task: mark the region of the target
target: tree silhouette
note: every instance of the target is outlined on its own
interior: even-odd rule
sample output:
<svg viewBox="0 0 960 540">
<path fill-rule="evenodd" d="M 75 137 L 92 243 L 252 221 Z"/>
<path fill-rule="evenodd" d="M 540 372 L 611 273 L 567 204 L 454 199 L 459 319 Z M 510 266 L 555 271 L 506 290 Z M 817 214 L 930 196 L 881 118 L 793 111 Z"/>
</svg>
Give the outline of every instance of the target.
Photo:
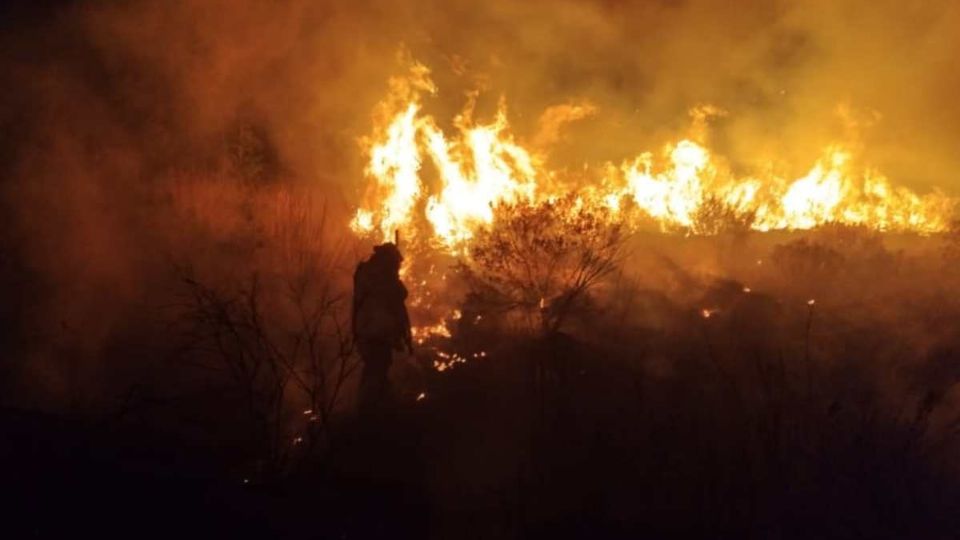
<svg viewBox="0 0 960 540">
<path fill-rule="evenodd" d="M 615 269 L 622 254 L 625 237 L 622 225 L 605 208 L 586 205 L 574 194 L 566 197 L 539 203 L 526 202 L 506 203 L 497 206 L 495 223 L 477 233 L 460 265 L 474 296 L 492 308 L 518 314 L 532 328 L 548 334 L 560 330 L 574 309 L 590 290 Z"/>
<path fill-rule="evenodd" d="M 755 220 L 755 211 L 747 211 L 739 210 L 715 196 L 710 196 L 704 200 L 693 214 L 693 221 L 690 227 L 690 232 L 697 235 L 712 236 L 729 233 L 735 235 L 742 235 L 749 232 Z"/>
<path fill-rule="evenodd" d="M 262 249 L 269 249 L 268 258 L 276 267 L 253 270 L 239 278 L 200 277 L 190 268 L 179 269 L 184 295 L 179 314 L 187 345 L 187 355 L 195 364 L 221 374 L 243 402 L 243 417 L 262 479 L 276 478 L 290 472 L 302 458 L 330 444 L 332 417 L 343 402 L 347 380 L 356 367 L 351 336 L 346 325 L 347 305 L 345 293 L 336 281 L 342 250 L 324 244 L 325 211 L 315 214 L 309 206 L 283 194 L 275 199 L 273 227 L 259 231 Z"/>
</svg>

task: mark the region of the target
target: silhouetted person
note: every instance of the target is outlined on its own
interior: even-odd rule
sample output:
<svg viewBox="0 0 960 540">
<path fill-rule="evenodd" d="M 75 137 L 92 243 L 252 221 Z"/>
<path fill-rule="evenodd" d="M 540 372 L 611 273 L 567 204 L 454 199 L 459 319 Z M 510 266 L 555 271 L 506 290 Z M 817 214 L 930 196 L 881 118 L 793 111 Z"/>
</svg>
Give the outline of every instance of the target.
<svg viewBox="0 0 960 540">
<path fill-rule="evenodd" d="M 407 291 L 399 277 L 400 265 L 403 259 L 396 245 L 391 242 L 376 246 L 371 257 L 357 266 L 354 277 L 352 332 L 363 363 L 359 394 L 359 406 L 361 414 L 366 415 L 381 408 L 390 396 L 387 376 L 392 360 L 392 351 L 405 348 L 412 353 L 412 339 L 409 318 L 405 304 Z"/>
</svg>

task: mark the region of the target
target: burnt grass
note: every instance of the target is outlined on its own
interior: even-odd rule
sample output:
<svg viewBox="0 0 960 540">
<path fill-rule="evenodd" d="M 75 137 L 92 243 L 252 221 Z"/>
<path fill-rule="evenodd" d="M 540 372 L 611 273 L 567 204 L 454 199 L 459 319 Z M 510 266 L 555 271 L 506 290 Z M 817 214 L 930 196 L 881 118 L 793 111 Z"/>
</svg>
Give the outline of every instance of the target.
<svg viewBox="0 0 960 540">
<path fill-rule="evenodd" d="M 380 417 L 361 420 L 346 406 L 331 424 L 331 442 L 283 475 L 267 478 L 251 473 L 242 422 L 233 422 L 231 394 L 179 379 L 162 379 L 178 389 L 120 412 L 85 413 L 7 405 L 1 416 L 0 456 L 7 489 L 5 537 L 56 538 L 81 533 L 83 537 L 448 538 L 955 538 L 960 532 L 960 483 L 956 437 L 960 338 L 950 282 L 939 263 L 882 250 L 855 263 L 810 262 L 811 249 L 795 246 L 786 268 L 771 275 L 750 274 L 748 256 L 736 280 L 673 275 L 683 294 L 628 279 L 611 289 L 618 302 L 584 304 L 562 332 L 540 337 L 509 332 L 494 324 L 458 327 L 446 348 L 468 354 L 482 349 L 488 355 L 439 373 L 429 368 L 429 348 L 396 363 L 393 404 Z M 889 256 L 879 273 L 873 256 Z M 821 293 L 810 306 L 808 286 Z"/>
</svg>

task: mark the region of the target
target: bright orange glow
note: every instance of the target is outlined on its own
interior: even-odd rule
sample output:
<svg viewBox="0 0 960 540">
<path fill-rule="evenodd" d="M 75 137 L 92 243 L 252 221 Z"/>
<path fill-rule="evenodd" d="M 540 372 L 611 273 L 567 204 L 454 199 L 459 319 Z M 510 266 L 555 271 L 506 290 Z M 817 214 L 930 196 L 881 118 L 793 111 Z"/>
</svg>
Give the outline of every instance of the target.
<svg viewBox="0 0 960 540">
<path fill-rule="evenodd" d="M 697 106 L 690 111 L 692 125 L 689 135 L 667 143 L 657 152 L 642 151 L 620 163 L 587 164 L 577 176 L 548 169 L 545 153 L 566 124 L 594 115 L 598 110 L 588 102 L 550 107 L 540 117 L 540 129 L 526 145 L 511 132 L 506 101 L 502 99 L 491 121 L 475 120 L 476 93 L 470 94 L 462 112 L 453 119 L 449 130 L 424 110 L 424 99 L 438 92 L 425 65 L 413 63 L 408 76 L 391 79 L 389 95 L 376 108 L 372 133 L 361 141 L 367 161 L 365 194 L 349 225 L 356 234 L 379 241 L 392 241 L 397 230 L 407 242 L 451 255 L 465 254 L 477 231 L 497 220 L 497 204 L 521 201 L 544 202 L 577 192 L 577 207 L 590 206 L 630 230 L 653 225 L 662 231 L 689 234 L 715 234 L 723 228 L 702 225 L 708 219 L 726 219 L 739 228 L 758 231 L 811 229 L 829 223 L 864 226 L 881 231 L 901 231 L 928 234 L 947 230 L 954 208 L 954 200 L 937 192 L 925 195 L 892 184 L 881 172 L 860 162 L 854 145 L 829 144 L 813 164 L 795 169 L 807 171 L 798 178 L 781 178 L 772 164 L 753 175 L 735 174 L 724 158 L 713 153 L 706 144 L 707 118 L 727 114 L 712 106 Z M 452 337 L 448 322 L 462 316 L 457 312 L 436 323 L 413 328 L 416 344 Z M 409 258 L 401 273 L 414 285 L 409 304 L 419 309 L 436 309 L 425 281 L 409 280 Z M 468 358 L 441 352 L 433 364 L 443 372 Z M 708 319 L 718 310 L 702 309 L 701 316 Z M 541 299 L 541 310 L 549 304 Z"/>
<path fill-rule="evenodd" d="M 432 337 L 451 337 L 451 334 L 445 322 L 442 321 L 434 325 L 422 326 L 416 326 L 412 327 L 412 337 L 417 344 L 423 344 L 428 339 Z"/>
<path fill-rule="evenodd" d="M 883 231 L 941 232 L 947 228 L 954 201 L 937 193 L 922 196 L 893 184 L 876 169 L 853 165 L 852 152 L 841 144 L 829 145 L 804 176 L 791 180 L 768 174 L 762 177 L 736 177 L 695 136 L 666 144 L 661 154 L 644 152 L 617 165 L 603 164 L 595 168 L 591 185 L 573 186 L 555 182 L 556 172 L 545 169 L 543 156 L 519 143 L 511 133 L 504 100 L 490 124 L 473 120 L 474 94 L 461 114 L 454 118 L 455 134 L 445 133 L 433 117 L 422 112 L 421 95 L 437 92 L 426 67 L 415 63 L 408 77 L 391 80 L 391 95 L 381 104 L 372 136 L 364 140 L 368 163 L 365 173 L 372 183 L 350 226 L 359 234 L 376 234 L 384 240 L 391 240 L 395 230 L 402 229 L 407 236 L 419 235 L 452 253 L 460 252 L 478 228 L 494 221 L 496 204 L 521 199 L 546 200 L 578 189 L 585 204 L 608 207 L 612 217 L 630 223 L 633 216 L 623 210 L 623 200 L 633 201 L 633 213 L 653 218 L 665 230 L 690 230 L 707 201 L 718 202 L 735 213 L 753 216 L 748 225 L 758 231 L 808 229 L 827 223 L 862 225 Z M 545 112 L 546 125 L 536 140 L 553 140 L 563 123 L 593 114 L 596 108 L 586 105 L 554 107 Z M 694 136 L 704 131 L 704 117 L 719 114 L 716 108 L 698 107 L 692 110 Z M 426 190 L 425 173 L 438 177 L 433 190 Z"/>
</svg>

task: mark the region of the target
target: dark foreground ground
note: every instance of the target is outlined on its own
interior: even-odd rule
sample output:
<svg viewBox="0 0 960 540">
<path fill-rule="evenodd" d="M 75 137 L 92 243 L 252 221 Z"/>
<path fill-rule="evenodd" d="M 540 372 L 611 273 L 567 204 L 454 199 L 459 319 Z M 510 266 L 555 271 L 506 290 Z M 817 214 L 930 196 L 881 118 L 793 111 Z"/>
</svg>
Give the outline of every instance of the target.
<svg viewBox="0 0 960 540">
<path fill-rule="evenodd" d="M 617 345 L 596 349 L 561 335 L 553 340 L 510 346 L 512 357 L 467 364 L 424 380 L 425 400 L 401 398 L 384 418 L 362 422 L 347 415 L 338 424 L 333 444 L 282 478 L 262 482 L 227 464 L 232 448 L 196 445 L 142 423 L 113 418 L 91 420 L 9 409 L 2 412 L 2 471 L 8 495 L 4 504 L 6 538 L 62 537 L 455 538 L 956 538 L 960 527 L 960 486 L 931 424 L 933 397 L 905 403 L 898 417 L 886 413 L 851 376 L 842 382 L 843 395 L 832 395 L 826 373 L 810 376 L 820 390 L 809 393 L 803 370 L 761 360 L 718 374 L 713 363 L 729 351 L 719 337 L 706 354 L 701 343 L 668 342 L 670 337 L 645 336 L 650 352 L 672 349 L 677 363 L 641 372 L 616 357 Z"/>
<path fill-rule="evenodd" d="M 304 396 L 288 395 L 273 404 L 280 420 L 268 426 L 244 407 L 244 392 L 257 392 L 256 406 L 269 404 L 271 373 L 244 387 L 225 369 L 251 357 L 263 366 L 265 349 L 240 347 L 220 360 L 176 347 L 163 325 L 138 326 L 90 352 L 87 365 L 72 347 L 49 349 L 49 361 L 64 369 L 59 401 L 6 397 L 0 417 L 0 475 L 6 487 L 0 536 L 15 538 L 241 537 L 262 538 L 570 538 L 947 539 L 960 537 L 960 312 L 955 293 L 960 284 L 955 246 L 916 255 L 872 237 L 841 230 L 832 242 L 802 239 L 772 246 L 667 238 L 674 256 L 659 256 L 655 238 L 636 250 L 650 256 L 599 286 L 555 334 L 510 331 L 510 322 L 465 301 L 448 339 L 423 344 L 415 358 L 397 357 L 392 374 L 395 400 L 379 417 L 358 419 L 351 400 L 357 377 L 346 377 L 336 407 L 307 433 Z M 45 382 L 44 364 L 21 353 L 18 383 Z M 240 345 L 262 344 L 263 335 L 288 336 L 282 309 L 268 315 L 269 334 L 252 332 Z M 431 366 L 436 348 L 471 359 L 441 372 Z M 270 469 L 263 434 L 272 433 L 288 459 Z M 348 354 L 332 358 L 331 369 L 356 361 Z M 240 311 L 226 329 L 248 328 Z M 296 437 L 306 432 L 315 444 L 301 446 Z M 222 306 L 246 306 L 230 297 Z M 703 253 L 717 254 L 705 267 Z"/>
</svg>

